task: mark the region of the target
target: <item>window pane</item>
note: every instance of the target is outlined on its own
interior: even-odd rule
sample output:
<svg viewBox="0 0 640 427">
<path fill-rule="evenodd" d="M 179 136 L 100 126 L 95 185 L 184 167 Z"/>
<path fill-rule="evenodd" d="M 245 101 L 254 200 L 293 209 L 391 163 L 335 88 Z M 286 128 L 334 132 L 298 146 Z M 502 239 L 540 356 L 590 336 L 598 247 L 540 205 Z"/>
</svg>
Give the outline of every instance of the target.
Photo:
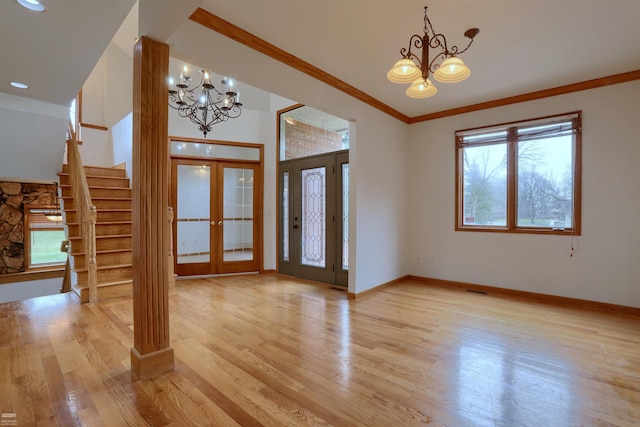
<svg viewBox="0 0 640 427">
<path fill-rule="evenodd" d="M 518 161 L 517 178 L 518 203 L 517 208 L 517 227 L 571 228 L 573 223 L 572 217 L 573 169 L 573 136 L 563 136 L 523 142 L 519 142 L 517 157 Z"/>
<path fill-rule="evenodd" d="M 31 229 L 30 232 L 30 258 L 29 262 L 31 266 L 50 264 L 60 264 L 65 262 L 67 254 L 60 251 L 61 242 L 65 239 L 64 229 L 54 230 Z"/>
<path fill-rule="evenodd" d="M 463 148 L 463 225 L 479 225 L 506 226 L 507 163 L 506 165 L 507 143 L 497 145 L 473 146 Z"/>
<path fill-rule="evenodd" d="M 456 131 L 457 162 L 456 166 L 457 214 L 456 230 L 478 230 L 580 235 L 581 217 L 580 195 L 581 121 L 581 112 L 573 112 L 551 117 L 544 117 L 480 128 Z"/>
<path fill-rule="evenodd" d="M 260 148 L 219 144 L 179 141 L 171 141 L 171 155 L 201 158 L 229 159 L 240 160 L 256 161 L 260 160 Z"/>
<path fill-rule="evenodd" d="M 280 161 L 285 160 L 306 157 L 318 154 L 340 151 L 349 148 L 349 126 L 348 121 L 312 108 L 307 106 L 303 106 L 280 114 Z"/>
<path fill-rule="evenodd" d="M 223 214 L 224 218 L 223 239 L 223 261 L 253 260 L 253 186 L 254 178 L 252 169 L 224 167 Z"/>
<path fill-rule="evenodd" d="M 191 165 L 177 165 L 177 237 L 177 260 L 178 264 L 209 262 L 211 258 L 210 231 L 211 224 L 210 205 L 210 166 L 206 165 L 199 166 Z"/>
</svg>

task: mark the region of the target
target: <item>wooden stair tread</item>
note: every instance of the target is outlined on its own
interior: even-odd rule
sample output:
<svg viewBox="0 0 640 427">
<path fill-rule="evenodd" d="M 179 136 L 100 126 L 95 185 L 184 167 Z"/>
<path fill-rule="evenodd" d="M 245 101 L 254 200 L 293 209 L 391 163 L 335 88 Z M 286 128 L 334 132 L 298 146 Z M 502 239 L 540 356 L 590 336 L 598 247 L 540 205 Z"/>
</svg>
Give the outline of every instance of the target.
<svg viewBox="0 0 640 427">
<path fill-rule="evenodd" d="M 88 178 L 100 178 L 113 179 L 124 180 L 128 180 L 131 179 L 125 176 L 116 176 L 102 175 L 98 175 L 87 173 L 85 171 L 85 176 Z M 59 176 L 63 176 L 68 177 L 70 173 L 66 172 L 62 172 L 57 175 Z"/>
<path fill-rule="evenodd" d="M 98 196 L 100 197 L 93 197 L 90 199 L 95 200 L 127 200 L 131 201 L 133 199 L 129 197 L 122 198 L 118 198 L 110 197 Z M 62 196 L 62 199 L 65 200 L 72 200 L 75 198 L 72 196 Z"/>
<path fill-rule="evenodd" d="M 128 187 L 116 187 L 100 185 L 89 185 L 90 188 L 96 188 L 121 189 L 131 189 Z M 69 184 L 59 184 L 59 187 L 64 188 L 70 188 L 73 187 Z M 108 177 L 98 177 L 101 178 L 110 178 Z"/>
<path fill-rule="evenodd" d="M 128 279 L 126 280 L 114 281 L 99 283 L 97 285 L 98 288 L 102 287 L 120 285 L 125 285 L 132 284 L 133 280 L 132 279 Z"/>
<path fill-rule="evenodd" d="M 132 209 L 120 209 L 118 208 L 114 209 L 102 208 L 98 208 L 97 210 L 99 214 L 102 214 L 107 216 L 120 214 L 125 215 L 132 215 Z M 78 209 L 63 209 L 65 213 L 69 214 L 74 215 L 78 213 Z"/>
<path fill-rule="evenodd" d="M 111 166 L 101 166 L 95 165 L 97 166 L 91 165 L 83 165 L 85 169 L 86 168 L 100 169 L 113 171 L 112 170 L 118 171 L 125 170 L 124 168 L 118 167 L 121 165 Z M 64 163 L 63 165 L 63 169 L 68 167 L 68 163 Z"/>
<path fill-rule="evenodd" d="M 127 264 L 107 265 L 106 266 L 102 265 L 97 266 L 97 270 L 121 269 L 132 267 L 132 263 Z M 73 269 L 76 273 L 81 272 L 86 272 L 87 268 L 86 267 L 82 268 Z"/>
<path fill-rule="evenodd" d="M 100 212 L 132 212 L 132 209 L 112 208 L 102 208 L 101 207 Z M 74 213 L 78 211 L 78 209 L 72 208 L 70 209 L 64 209 L 65 212 L 72 212 Z"/>
<path fill-rule="evenodd" d="M 96 254 L 106 254 L 124 252 L 131 252 L 133 248 L 128 248 L 124 248 L 112 249 L 98 250 L 97 249 Z M 69 253 L 69 255 L 76 256 L 83 256 L 86 254 L 83 252 L 72 252 L 74 253 Z"/>
<path fill-rule="evenodd" d="M 91 203 L 97 207 L 96 236 L 97 280 L 98 300 L 106 299 L 132 294 L 132 257 L 133 253 L 131 228 L 132 224 L 132 196 L 131 181 L 124 168 L 97 167 L 85 165 L 84 174 L 88 180 L 91 194 Z M 78 276 L 78 283 L 71 285 L 83 302 L 88 302 L 88 280 L 89 266 L 87 254 L 80 249 L 87 244 L 85 237 L 68 237 L 74 250 L 69 254 L 75 258 L 73 270 Z M 63 165 L 63 172 L 59 173 L 62 193 L 61 200 L 71 208 L 65 208 L 68 229 L 71 234 L 80 234 L 77 227 L 83 227 L 80 218 L 81 209 L 76 206 L 67 165 Z M 119 234 L 102 234 L 111 232 Z"/>
<path fill-rule="evenodd" d="M 113 238 L 128 237 L 132 237 L 132 234 L 119 234 L 117 235 L 100 235 L 96 236 L 96 239 L 105 238 Z M 80 240 L 84 238 L 80 236 L 79 236 L 75 237 L 69 237 L 68 240 Z"/>
<path fill-rule="evenodd" d="M 115 225 L 132 224 L 132 221 L 97 221 L 96 224 L 107 225 L 111 224 Z M 79 222 L 68 222 L 65 224 L 70 225 L 81 225 L 81 223 Z"/>
</svg>

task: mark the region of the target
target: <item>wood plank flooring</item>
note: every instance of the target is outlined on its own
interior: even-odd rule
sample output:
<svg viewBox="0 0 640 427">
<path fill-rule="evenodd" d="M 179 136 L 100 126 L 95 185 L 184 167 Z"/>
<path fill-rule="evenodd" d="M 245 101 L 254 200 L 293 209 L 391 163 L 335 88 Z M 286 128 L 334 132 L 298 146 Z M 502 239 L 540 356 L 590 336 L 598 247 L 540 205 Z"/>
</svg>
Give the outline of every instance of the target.
<svg viewBox="0 0 640 427">
<path fill-rule="evenodd" d="M 631 426 L 640 424 L 640 318 L 550 306 L 429 286 L 410 280 L 351 301 L 344 292 L 272 275 L 250 275 L 208 279 L 180 280 L 170 291 L 171 346 L 175 349 L 176 370 L 142 382 L 130 374 L 129 351 L 133 344 L 131 298 L 122 298 L 80 306 L 70 293 L 0 305 L 0 409 L 2 426 L 330 426 Z"/>
</svg>

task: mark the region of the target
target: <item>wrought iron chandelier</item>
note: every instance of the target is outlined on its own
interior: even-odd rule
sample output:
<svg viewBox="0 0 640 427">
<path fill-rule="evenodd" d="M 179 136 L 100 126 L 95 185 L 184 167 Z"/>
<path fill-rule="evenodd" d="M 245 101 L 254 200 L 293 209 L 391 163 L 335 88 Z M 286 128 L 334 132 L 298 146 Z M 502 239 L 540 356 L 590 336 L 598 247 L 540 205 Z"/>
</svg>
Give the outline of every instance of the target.
<svg viewBox="0 0 640 427">
<path fill-rule="evenodd" d="M 471 45 L 475 36 L 479 33 L 479 28 L 468 29 L 463 35 L 471 40 L 462 51 L 456 46 L 448 47 L 445 36 L 434 31 L 427 14 L 427 7 L 424 6 L 424 35 L 413 34 L 410 39 L 408 48 L 402 48 L 400 52 L 403 58 L 396 62 L 387 74 L 387 78 L 394 83 L 412 83 L 406 91 L 406 95 L 413 98 L 424 98 L 436 95 L 437 89 L 429 78 L 430 72 L 437 81 L 444 83 L 451 83 L 463 81 L 470 76 L 470 69 L 456 56 L 465 52 Z M 434 58 L 430 60 L 429 55 L 429 48 L 437 50 Z M 413 48 L 422 49 L 421 56 L 413 52 Z"/>
<path fill-rule="evenodd" d="M 175 84 L 175 89 L 169 89 L 169 107 L 178 110 L 179 116 L 188 118 L 198 126 L 199 131 L 203 132 L 205 138 L 211 130 L 213 125 L 226 121 L 231 118 L 238 118 L 242 112 L 239 92 L 234 89 L 234 81 L 225 77 L 221 81 L 220 91 L 211 82 L 211 72 L 207 70 L 199 70 L 202 76 L 198 85 L 192 87 L 192 78 L 187 75 L 188 69 L 186 64 L 180 74 L 179 82 Z M 169 79 L 169 84 L 173 86 L 173 79 Z"/>
</svg>

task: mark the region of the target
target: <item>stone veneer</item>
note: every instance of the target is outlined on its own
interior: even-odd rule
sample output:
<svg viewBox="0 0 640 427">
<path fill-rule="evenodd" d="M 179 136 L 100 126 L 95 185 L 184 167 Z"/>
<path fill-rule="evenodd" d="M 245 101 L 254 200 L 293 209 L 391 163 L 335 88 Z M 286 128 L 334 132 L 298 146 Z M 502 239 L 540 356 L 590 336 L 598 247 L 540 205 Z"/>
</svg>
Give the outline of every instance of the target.
<svg viewBox="0 0 640 427">
<path fill-rule="evenodd" d="M 49 206 L 53 203 L 56 184 L 42 184 L 7 182 L 0 181 L 0 275 L 24 272 L 26 267 L 24 250 L 25 236 L 25 205 L 44 205 Z"/>
</svg>

